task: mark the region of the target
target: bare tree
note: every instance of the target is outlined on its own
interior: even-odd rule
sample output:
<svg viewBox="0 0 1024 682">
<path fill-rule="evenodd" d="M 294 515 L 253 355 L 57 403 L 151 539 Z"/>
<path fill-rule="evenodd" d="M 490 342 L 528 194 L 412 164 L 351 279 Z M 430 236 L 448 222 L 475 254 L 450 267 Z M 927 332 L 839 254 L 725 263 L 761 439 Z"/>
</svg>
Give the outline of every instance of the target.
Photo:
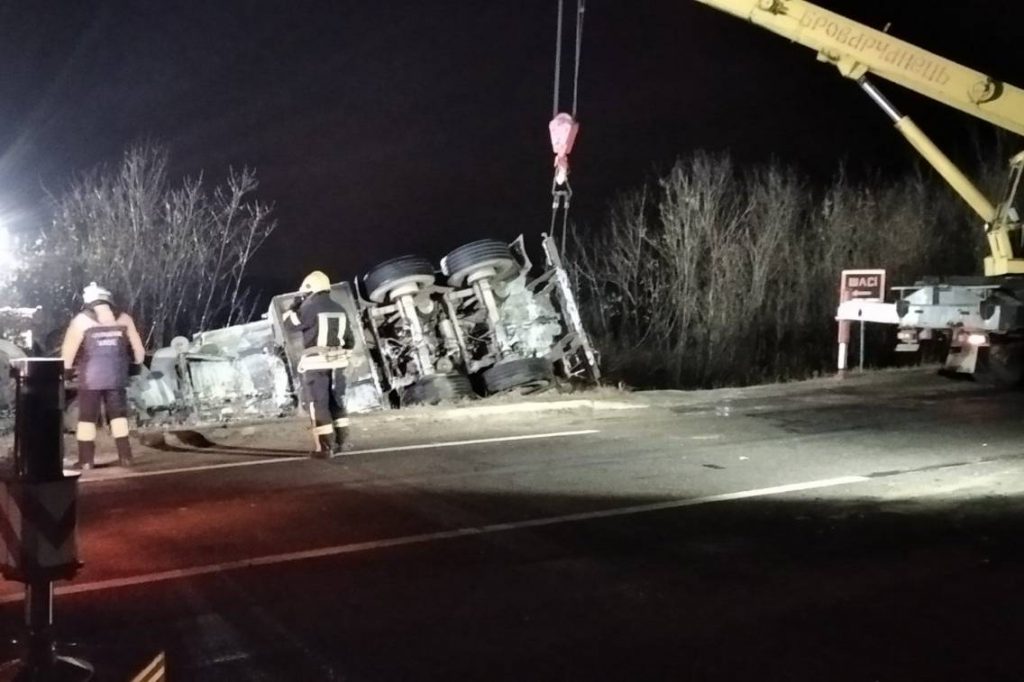
<svg viewBox="0 0 1024 682">
<path fill-rule="evenodd" d="M 258 183 L 253 170 L 229 171 L 225 184 L 208 189 L 203 177 L 185 179 L 175 187 L 168 177 L 168 150 L 161 145 L 143 144 L 129 148 L 116 168 L 101 167 L 76 178 L 62 194 L 52 197 L 53 221 L 28 250 L 25 269 L 19 279 L 24 299 L 45 301 L 58 310 L 73 310 L 78 292 L 92 279 L 112 288 L 143 325 L 148 346 L 167 344 L 175 335 L 192 333 L 212 325 L 236 323 L 252 315 L 252 295 L 246 285 L 246 271 L 252 256 L 276 226 L 271 207 L 253 198 Z"/>
<path fill-rule="evenodd" d="M 611 376 L 642 386 L 708 386 L 800 377 L 829 368 L 833 360 L 838 281 L 842 268 L 885 267 L 893 280 L 909 282 L 928 273 L 968 274 L 978 267 L 982 236 L 950 190 L 930 174 L 919 170 L 898 178 L 853 182 L 841 168 L 832 185 L 815 193 L 799 175 L 776 164 L 739 171 L 727 156 L 700 153 L 679 162 L 656 184 L 624 196 L 614 206 L 601 230 L 574 231 L 568 260 L 580 290 L 584 313 Z"/>
</svg>

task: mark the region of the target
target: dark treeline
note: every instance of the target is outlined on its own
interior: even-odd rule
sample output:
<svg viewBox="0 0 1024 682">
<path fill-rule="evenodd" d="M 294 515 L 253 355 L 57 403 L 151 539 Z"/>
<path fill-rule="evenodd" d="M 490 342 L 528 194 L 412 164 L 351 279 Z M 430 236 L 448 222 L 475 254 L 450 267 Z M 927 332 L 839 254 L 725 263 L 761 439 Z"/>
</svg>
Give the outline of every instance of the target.
<svg viewBox="0 0 1024 682">
<path fill-rule="evenodd" d="M 581 296 L 583 312 L 610 379 L 638 387 L 706 387 L 802 378 L 834 367 L 839 274 L 843 268 L 886 268 L 890 284 L 911 284 L 922 276 L 978 273 L 986 246 L 980 221 L 931 171 L 919 170 L 897 178 L 853 181 L 841 168 L 827 188 L 815 187 L 798 173 L 777 163 L 754 168 L 739 168 L 728 156 L 700 153 L 677 162 L 667 175 L 619 198 L 599 228 L 574 231 L 567 254 Z M 994 160 L 980 172 L 984 189 L 996 192 L 1003 162 Z"/>
</svg>

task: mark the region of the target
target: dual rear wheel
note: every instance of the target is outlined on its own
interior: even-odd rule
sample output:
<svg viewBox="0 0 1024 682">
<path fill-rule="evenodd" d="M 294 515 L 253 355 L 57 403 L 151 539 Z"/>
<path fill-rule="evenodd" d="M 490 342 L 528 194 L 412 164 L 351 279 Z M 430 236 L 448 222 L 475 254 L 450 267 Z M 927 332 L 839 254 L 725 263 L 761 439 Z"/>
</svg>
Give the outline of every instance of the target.
<svg viewBox="0 0 1024 682">
<path fill-rule="evenodd" d="M 990 386 L 1005 388 L 1020 387 L 1024 382 L 1024 341 L 1018 340 L 1011 341 L 995 341 L 988 347 L 983 349 L 979 356 L 975 374 L 976 380 Z"/>
</svg>

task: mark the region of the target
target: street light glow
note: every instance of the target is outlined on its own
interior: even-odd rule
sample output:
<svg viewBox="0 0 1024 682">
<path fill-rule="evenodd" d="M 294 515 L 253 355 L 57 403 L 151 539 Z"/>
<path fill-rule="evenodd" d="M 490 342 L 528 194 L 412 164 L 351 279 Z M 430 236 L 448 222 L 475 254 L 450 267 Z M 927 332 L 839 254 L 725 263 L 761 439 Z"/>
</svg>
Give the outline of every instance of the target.
<svg viewBox="0 0 1024 682">
<path fill-rule="evenodd" d="M 4 275 L 9 274 L 18 264 L 15 241 L 11 235 L 6 225 L 0 222 L 0 268 Z"/>
</svg>

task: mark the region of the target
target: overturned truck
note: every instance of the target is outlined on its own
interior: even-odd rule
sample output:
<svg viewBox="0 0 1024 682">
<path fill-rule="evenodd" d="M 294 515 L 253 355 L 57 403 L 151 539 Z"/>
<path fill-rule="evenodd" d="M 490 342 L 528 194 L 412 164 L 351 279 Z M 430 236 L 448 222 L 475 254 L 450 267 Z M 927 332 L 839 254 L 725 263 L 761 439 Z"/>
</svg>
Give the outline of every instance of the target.
<svg viewBox="0 0 1024 682">
<path fill-rule="evenodd" d="M 355 345 L 346 372 L 346 401 L 351 413 L 467 399 L 512 391 L 533 392 L 564 382 L 596 383 L 600 377 L 596 354 L 582 325 L 573 290 L 552 237 L 542 237 L 543 265 L 533 265 L 522 237 L 511 243 L 488 239 L 465 244 L 445 256 L 437 268 L 429 259 L 409 254 L 383 262 L 352 281 L 332 284 L 331 294 L 355 321 Z M 269 419 L 293 413 L 299 404 L 297 365 L 303 349 L 300 333 L 287 331 L 282 319 L 296 293 L 290 292 L 273 297 L 266 315 L 258 321 L 197 333 L 191 340 L 181 337 L 153 354 L 148 366 L 134 379 L 128 394 L 140 426 L 213 423 Z"/>
</svg>

